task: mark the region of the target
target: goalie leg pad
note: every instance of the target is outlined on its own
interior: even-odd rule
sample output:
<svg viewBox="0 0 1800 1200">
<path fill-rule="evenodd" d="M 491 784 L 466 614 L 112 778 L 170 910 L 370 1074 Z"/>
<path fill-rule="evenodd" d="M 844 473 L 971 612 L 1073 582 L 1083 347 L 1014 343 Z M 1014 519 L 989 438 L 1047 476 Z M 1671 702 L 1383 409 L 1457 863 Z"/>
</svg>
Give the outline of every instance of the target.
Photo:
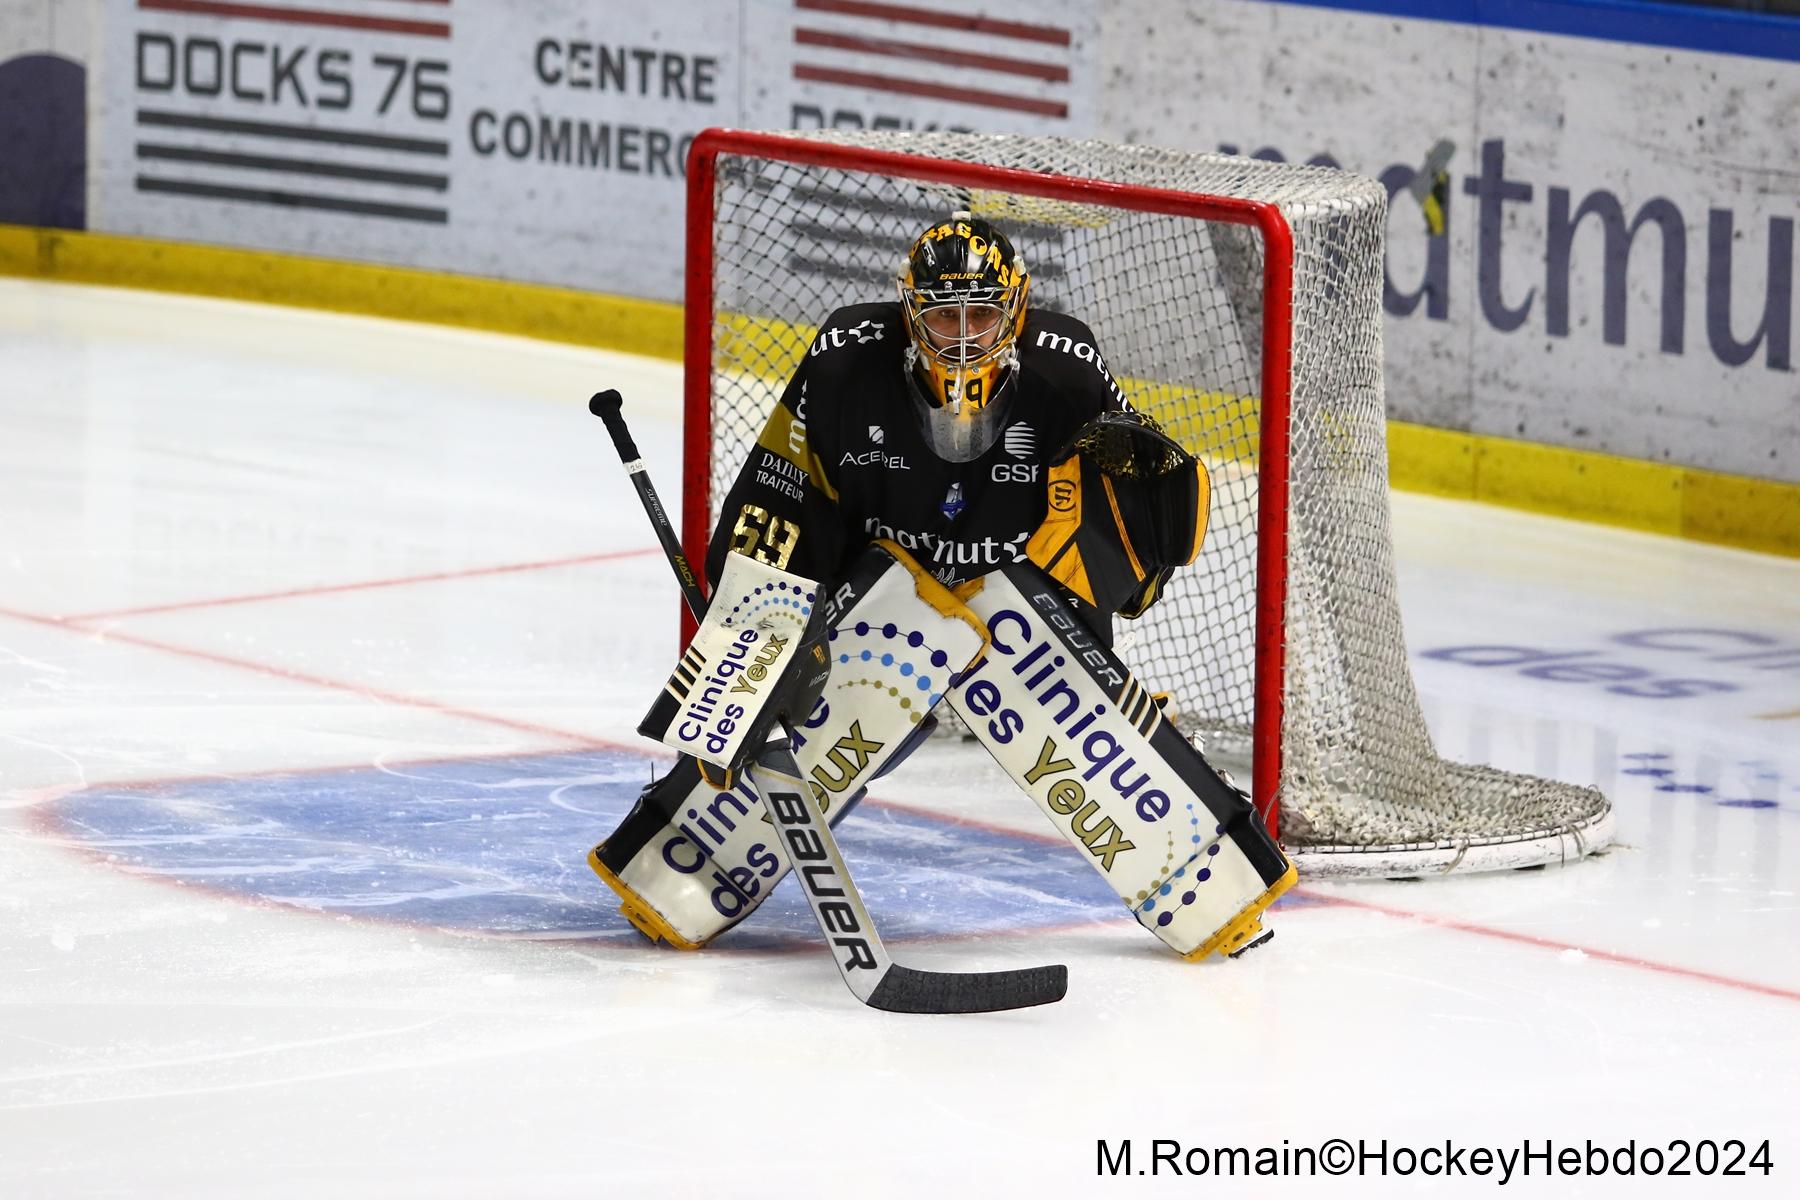
<svg viewBox="0 0 1800 1200">
<path fill-rule="evenodd" d="M 668 773 L 645 788 L 620 826 L 588 855 L 589 866 L 621 899 L 621 913 L 651 941 L 662 940 L 679 949 L 694 950 L 754 909 L 778 876 L 782 865 L 772 849 L 776 834 L 767 826 L 757 794 L 741 779 L 731 789 L 719 790 L 706 782 L 696 760 L 684 755 Z"/>
<path fill-rule="evenodd" d="M 990 632 L 991 651 L 952 691 L 948 701 L 1002 766 L 1117 892 L 1143 926 L 1190 960 L 1243 947 L 1259 933 L 1262 913 L 1297 877 L 1247 797 L 1213 769 L 1100 639 L 1085 627 L 1056 584 L 1031 564 L 1015 564 L 988 575 L 968 601 Z"/>
<path fill-rule="evenodd" d="M 808 712 L 825 681 L 829 668 L 824 650 L 825 608 L 817 603 L 817 585 L 812 581 L 734 552 L 729 555 L 705 617 L 638 731 L 700 761 L 702 775 L 721 789 L 729 789 L 745 759 L 761 746 L 779 718 Z"/>
<path fill-rule="evenodd" d="M 832 669 L 826 689 L 804 723 L 795 724 L 796 757 L 814 803 L 833 826 L 854 806 L 872 779 L 890 770 L 923 739 L 931 713 L 953 676 L 979 655 L 986 642 L 980 621 L 897 547 L 878 542 L 826 599 L 831 631 L 825 646 Z M 776 832 L 754 790 L 738 779 L 730 788 L 714 788 L 692 759 L 684 757 L 669 774 L 649 787 L 617 830 L 589 854 L 590 867 L 621 897 L 623 912 L 645 936 L 689 949 L 704 945 L 752 912 L 788 871 Z"/>
</svg>

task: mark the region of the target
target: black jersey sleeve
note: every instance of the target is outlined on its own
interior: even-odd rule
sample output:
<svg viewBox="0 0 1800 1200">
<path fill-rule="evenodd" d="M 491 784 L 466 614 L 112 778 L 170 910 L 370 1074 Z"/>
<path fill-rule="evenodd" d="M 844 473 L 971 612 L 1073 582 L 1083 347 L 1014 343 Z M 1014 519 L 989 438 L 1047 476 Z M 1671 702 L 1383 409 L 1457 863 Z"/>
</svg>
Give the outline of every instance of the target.
<svg viewBox="0 0 1800 1200">
<path fill-rule="evenodd" d="M 1083 321 L 1067 315 L 1033 309 L 1021 334 L 1019 352 L 1022 371 L 1038 378 L 1056 405 L 1061 425 L 1071 434 L 1101 412 L 1131 407 L 1101 351 L 1095 334 Z"/>
<path fill-rule="evenodd" d="M 809 365 L 803 360 L 748 454 L 742 469 L 726 496 L 709 547 L 705 568 L 709 583 L 716 583 L 724 568 L 726 554 L 733 550 L 810 579 L 823 580 L 835 571 L 843 552 L 844 535 L 835 485 L 808 432 Z"/>
</svg>

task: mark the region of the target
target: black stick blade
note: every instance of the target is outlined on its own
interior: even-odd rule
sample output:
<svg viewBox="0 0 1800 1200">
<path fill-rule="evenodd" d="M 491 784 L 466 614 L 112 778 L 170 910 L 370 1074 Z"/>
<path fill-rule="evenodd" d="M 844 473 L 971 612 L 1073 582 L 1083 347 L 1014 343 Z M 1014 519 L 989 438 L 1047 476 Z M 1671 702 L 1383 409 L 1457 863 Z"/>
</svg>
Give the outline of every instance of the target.
<svg viewBox="0 0 1800 1200">
<path fill-rule="evenodd" d="M 1067 967 L 1061 964 L 1007 971 L 971 973 L 944 973 L 921 971 L 893 963 L 865 1002 L 872 1007 L 890 1012 L 945 1014 L 1003 1011 L 1058 1002 L 1067 994 Z"/>
</svg>

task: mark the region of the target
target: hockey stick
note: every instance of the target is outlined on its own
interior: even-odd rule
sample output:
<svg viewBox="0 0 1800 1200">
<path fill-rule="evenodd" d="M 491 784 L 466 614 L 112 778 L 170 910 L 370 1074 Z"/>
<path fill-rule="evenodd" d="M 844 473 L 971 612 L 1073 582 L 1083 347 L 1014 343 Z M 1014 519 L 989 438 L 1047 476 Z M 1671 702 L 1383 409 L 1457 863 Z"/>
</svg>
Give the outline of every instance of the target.
<svg viewBox="0 0 1800 1200">
<path fill-rule="evenodd" d="M 959 1013 L 1015 1009 L 1060 1001 L 1067 992 L 1067 968 L 1061 965 L 979 973 L 940 973 L 909 968 L 893 961 L 878 936 L 829 826 L 812 804 L 787 738 L 766 745 L 749 776 L 781 832 L 791 865 L 846 984 L 864 1004 L 890 1012 Z M 592 396 L 590 410 L 604 421 L 680 585 L 686 603 L 696 619 L 702 618 L 708 605 L 624 422 L 620 392 L 611 389 Z"/>
</svg>

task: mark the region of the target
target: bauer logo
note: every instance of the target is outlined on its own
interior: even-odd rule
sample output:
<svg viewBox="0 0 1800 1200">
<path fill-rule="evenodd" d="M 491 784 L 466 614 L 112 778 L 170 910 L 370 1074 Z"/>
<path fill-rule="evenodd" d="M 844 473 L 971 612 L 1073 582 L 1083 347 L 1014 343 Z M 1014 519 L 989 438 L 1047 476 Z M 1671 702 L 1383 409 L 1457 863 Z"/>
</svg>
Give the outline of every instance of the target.
<svg viewBox="0 0 1800 1200">
<path fill-rule="evenodd" d="M 804 888 L 808 892 L 820 923 L 840 956 L 843 969 L 877 969 L 880 965 L 865 934 L 858 906 L 844 888 L 823 838 L 813 826 L 816 819 L 809 809 L 808 803 L 798 792 L 771 790 L 765 795 L 766 808 L 780 827 L 789 857 Z"/>
</svg>

